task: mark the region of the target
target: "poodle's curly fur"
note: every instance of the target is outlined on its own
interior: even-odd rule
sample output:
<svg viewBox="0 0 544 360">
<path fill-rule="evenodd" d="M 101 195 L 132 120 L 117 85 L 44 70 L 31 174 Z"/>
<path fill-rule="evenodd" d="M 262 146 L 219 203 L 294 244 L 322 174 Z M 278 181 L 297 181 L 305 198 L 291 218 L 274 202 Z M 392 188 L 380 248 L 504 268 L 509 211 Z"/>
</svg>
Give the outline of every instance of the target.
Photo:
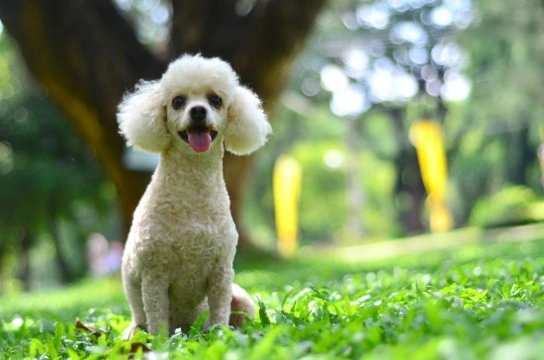
<svg viewBox="0 0 544 360">
<path fill-rule="evenodd" d="M 238 236 L 230 211 L 230 202 L 223 177 L 222 160 L 225 149 L 237 155 L 249 154 L 263 145 L 272 131 L 258 97 L 253 92 L 239 84 L 238 78 L 230 65 L 218 58 L 205 58 L 199 55 L 185 55 L 172 62 L 160 80 L 139 83 L 134 92 L 126 95 L 119 106 L 118 119 L 120 130 L 129 144 L 145 151 L 160 153 L 159 164 L 135 212 L 123 257 L 122 275 L 125 292 L 130 303 L 132 314 L 131 326 L 127 329 L 128 337 L 139 327 L 145 327 L 149 333 L 157 333 L 163 326 L 172 332 L 179 328 L 185 331 L 206 311 L 210 311 L 205 326 L 231 324 L 239 325 L 241 321 L 239 314 L 231 314 L 231 304 L 233 309 L 254 317 L 255 306 L 244 290 L 233 284 L 233 262 Z"/>
</svg>

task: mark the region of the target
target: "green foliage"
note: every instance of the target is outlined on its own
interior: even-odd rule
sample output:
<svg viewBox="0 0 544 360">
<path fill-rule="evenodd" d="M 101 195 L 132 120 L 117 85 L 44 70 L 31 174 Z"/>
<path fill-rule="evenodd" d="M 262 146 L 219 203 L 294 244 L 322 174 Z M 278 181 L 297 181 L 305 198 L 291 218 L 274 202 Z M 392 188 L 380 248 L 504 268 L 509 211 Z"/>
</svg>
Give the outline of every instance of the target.
<svg viewBox="0 0 544 360">
<path fill-rule="evenodd" d="M 344 172 L 340 167 L 327 166 L 323 159 L 328 155 L 338 156 L 342 160 L 345 156 L 342 149 L 342 145 L 337 142 L 321 143 L 300 143 L 292 150 L 292 156 L 299 161 L 303 169 L 302 188 L 300 203 L 300 219 L 301 235 L 303 239 L 314 239 L 321 240 L 331 238 L 333 234 L 343 227 L 347 215 Z"/>
<path fill-rule="evenodd" d="M 66 127 L 65 122 L 49 102 L 37 95 L 33 94 L 19 100 L 8 111 L 7 115 L 0 118 L 0 141 L 9 148 L 12 166 L 1 178 L 0 185 L 3 190 L 0 194 L 4 203 L 10 203 L 11 207 L 2 207 L 2 219 L 12 226 L 33 227 L 38 227 L 47 221 L 46 214 L 50 213 L 70 217 L 74 215 L 72 204 L 79 202 L 93 202 L 95 206 L 106 208 L 100 186 L 103 181 L 101 171 L 93 156 L 72 129 Z M 23 196 L 14 196 L 20 189 L 24 189 Z M 27 206 L 30 198 L 34 206 Z"/>
<path fill-rule="evenodd" d="M 468 53 L 467 71 L 472 79 L 472 94 L 466 105 L 465 125 L 470 124 L 471 131 L 465 137 L 480 136 L 479 147 L 474 150 L 480 153 L 492 152 L 491 165 L 497 178 L 491 192 L 508 183 L 531 186 L 535 190 L 541 191 L 541 186 L 537 178 L 529 172 L 536 162 L 535 150 L 540 140 L 538 128 L 541 127 L 544 110 L 541 99 L 541 85 L 544 80 L 544 73 L 541 65 L 544 60 L 544 7 L 542 3 L 532 0 L 521 0 L 512 7 L 505 7 L 497 2 L 480 0 L 474 2 L 477 16 L 473 26 L 460 34 L 459 39 L 461 45 Z"/>
<path fill-rule="evenodd" d="M 142 354 L 148 346 L 159 356 L 174 359 L 222 359 L 226 358 L 271 359 L 349 359 L 432 358 L 477 359 L 504 356 L 508 358 L 538 358 L 543 350 L 544 313 L 541 307 L 544 290 L 544 239 L 517 244 L 470 245 L 451 252 L 410 255 L 386 261 L 350 265 L 332 261 L 330 257 L 308 258 L 294 262 L 278 264 L 259 261 L 260 270 L 245 269 L 238 272 L 238 281 L 260 300 L 257 318 L 237 330 L 221 327 L 205 332 L 194 329 L 187 334 L 150 336 L 139 332 L 131 344 L 121 340 L 120 334 L 129 321 L 127 304 L 121 298 L 120 283 L 116 280 L 84 283 L 67 291 L 29 296 L 23 301 L 0 300 L 4 315 L 0 323 L 0 358 L 127 358 L 127 348 L 135 349 Z M 74 322 L 76 316 L 102 330 L 99 334 L 78 330 Z M 97 306 L 90 310 L 84 310 L 86 306 Z"/>
<path fill-rule="evenodd" d="M 369 237 L 387 237 L 395 235 L 396 224 L 395 215 L 395 204 L 389 200 L 392 195 L 395 171 L 391 163 L 383 158 L 396 151 L 393 135 L 389 132 L 390 128 L 380 123 L 389 121 L 380 113 L 373 113 L 361 121 L 361 131 L 365 131 L 365 140 L 360 152 L 352 159 L 345 151 L 345 127 L 341 119 L 334 118 L 325 107 L 319 106 L 314 109 L 310 115 L 311 121 L 288 109 L 282 107 L 277 116 L 275 134 L 268 145 L 258 155 L 256 173 L 262 175 L 255 179 L 255 185 L 246 216 L 249 225 L 257 236 L 267 238 L 265 242 L 268 246 L 275 242 L 274 229 L 274 215 L 272 185 L 272 173 L 275 159 L 281 154 L 287 154 L 298 161 L 302 169 L 302 188 L 300 198 L 299 214 L 300 236 L 302 244 L 337 240 L 342 237 L 348 213 L 346 186 L 346 169 L 349 161 L 357 161 L 360 169 L 360 185 L 365 195 L 363 210 L 360 216 Z"/>
<path fill-rule="evenodd" d="M 30 251 L 48 242 L 54 243 L 53 257 L 65 259 L 66 265 L 61 271 L 61 277 L 65 282 L 81 276 L 86 272 L 85 250 L 85 240 L 90 233 L 102 230 L 109 225 L 108 221 L 115 221 L 114 191 L 112 185 L 106 181 L 94 154 L 80 138 L 50 101 L 46 91 L 25 79 L 26 72 L 18 67 L 15 53 L 5 36 L 0 36 L 0 111 L 0 204 L 0 277 L 10 277 L 23 272 L 17 265 L 26 263 L 34 265 L 39 262 L 30 258 Z M 33 268 L 21 276 L 28 288 L 32 270 L 43 276 L 42 269 Z M 13 253 L 22 258 L 12 262 Z M 10 290 L 0 284 L 0 292 Z M 42 260 L 45 254 L 39 254 Z"/>
<path fill-rule="evenodd" d="M 508 186 L 491 196 L 479 200 L 476 204 L 471 214 L 470 223 L 474 225 L 486 227 L 518 225 L 538 221 L 544 221 L 544 209 L 537 195 L 531 188 L 524 186 Z"/>
<path fill-rule="evenodd" d="M 512 7 L 505 7 L 498 3 L 481 0 L 474 3 L 480 17 L 473 27 L 461 35 L 461 44 L 470 54 L 468 70 L 474 80 L 473 84 L 475 96 L 471 97 L 470 113 L 485 121 L 490 128 L 496 130 L 500 124 L 503 130 L 510 128 L 516 129 L 531 122 L 539 123 L 543 109 L 539 94 L 544 75 L 540 67 L 544 58 L 544 10 L 542 4 L 532 0 L 520 0 Z"/>
<path fill-rule="evenodd" d="M 454 208 L 457 226 L 466 225 L 471 209 L 478 198 L 494 192 L 508 183 L 527 185 L 542 193 L 534 150 L 539 142 L 538 133 L 544 114 L 541 97 L 543 79 L 544 9 L 540 1 L 524 0 L 511 7 L 492 1 L 455 2 L 439 1 L 415 2 L 365 1 L 332 1 L 316 27 L 317 31 L 294 74 L 293 88 L 321 106 L 330 99 L 320 83 L 320 71 L 325 64 L 332 64 L 343 70 L 350 82 L 367 86 L 374 67 L 385 59 L 418 78 L 420 98 L 415 97 L 410 105 L 373 100 L 372 109 L 362 116 L 361 138 L 378 157 L 386 157 L 401 175 L 416 167 L 400 157 L 401 151 L 410 152 L 414 151 L 408 140 L 408 130 L 411 122 L 424 116 L 430 116 L 442 121 L 452 173 L 450 177 L 450 203 Z M 470 75 L 471 93 L 466 101 L 436 104 L 444 99 L 424 94 L 425 84 L 446 82 L 458 72 Z M 430 52 L 425 65 L 410 63 L 413 59 L 402 54 L 411 46 L 418 47 L 410 42 L 393 41 L 395 25 L 408 22 L 429 36 L 422 48 Z M 447 25 L 433 24 L 427 16 L 437 10 L 455 8 Z M 382 26 L 376 29 L 364 23 L 365 11 L 373 7 L 382 17 Z M 396 123 L 389 121 L 386 116 L 376 119 L 376 113 L 385 114 L 397 108 L 401 115 Z M 404 206 L 392 207 L 392 212 L 398 214 L 403 212 L 420 213 L 421 209 Z M 349 55 L 352 50 L 360 51 L 368 59 L 349 63 Z M 449 64 L 437 63 L 441 46 L 451 47 L 451 52 L 443 56 Z M 382 171 L 383 163 L 364 164 L 364 171 Z M 342 119 L 332 117 L 327 126 L 343 127 Z M 378 218 L 364 216 L 364 226 L 372 226 Z M 394 205 L 389 190 L 374 195 L 385 196 Z M 367 205 L 375 210 L 374 214 L 391 214 L 377 210 L 372 202 Z M 365 67 L 365 72 L 358 75 L 353 66 Z M 368 189 L 365 182 L 365 189 L 371 197 L 375 188 Z M 420 76 L 432 69 L 433 76 Z"/>
<path fill-rule="evenodd" d="M 471 210 L 477 201 L 481 194 L 485 194 L 490 184 L 490 180 L 492 172 L 490 160 L 485 154 L 470 151 L 466 154 L 460 154 L 452 163 L 450 173 L 450 180 L 455 190 L 455 195 L 448 198 L 449 202 L 455 210 L 457 223 L 465 224 L 470 215 Z"/>
</svg>

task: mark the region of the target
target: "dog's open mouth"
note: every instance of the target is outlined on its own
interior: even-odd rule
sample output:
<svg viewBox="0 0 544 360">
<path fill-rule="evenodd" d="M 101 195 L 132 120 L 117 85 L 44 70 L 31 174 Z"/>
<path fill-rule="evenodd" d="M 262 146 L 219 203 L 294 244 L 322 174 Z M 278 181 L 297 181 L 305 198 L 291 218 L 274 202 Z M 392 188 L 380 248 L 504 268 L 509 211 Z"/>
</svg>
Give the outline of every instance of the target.
<svg viewBox="0 0 544 360">
<path fill-rule="evenodd" d="M 205 152 L 210 148 L 211 144 L 215 139 L 217 135 L 217 131 L 204 127 L 190 127 L 190 128 L 177 132 L 182 140 L 189 144 L 190 147 L 196 152 Z"/>
</svg>

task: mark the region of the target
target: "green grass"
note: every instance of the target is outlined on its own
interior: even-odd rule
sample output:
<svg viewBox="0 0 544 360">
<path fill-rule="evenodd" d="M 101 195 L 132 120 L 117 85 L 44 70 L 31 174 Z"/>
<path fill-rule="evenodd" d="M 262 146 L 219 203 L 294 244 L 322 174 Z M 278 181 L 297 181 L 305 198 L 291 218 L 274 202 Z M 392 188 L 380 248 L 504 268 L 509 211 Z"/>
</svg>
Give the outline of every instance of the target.
<svg viewBox="0 0 544 360">
<path fill-rule="evenodd" d="M 323 255 L 279 263 L 248 258 L 238 260 L 237 281 L 259 299 L 260 307 L 257 318 L 240 329 L 218 328 L 206 333 L 194 330 L 187 334 L 150 336 L 140 332 L 134 342 L 146 343 L 159 358 L 180 359 L 498 359 L 544 359 L 544 239 L 532 241 L 481 245 L 466 245 L 454 250 L 411 255 L 361 263 L 344 263 Z M 89 280 L 67 289 L 0 299 L 0 359 L 41 358 L 45 359 L 66 358 L 129 358 L 125 349 L 131 345 L 121 340 L 118 334 L 128 325 L 129 313 L 118 278 L 102 280 Z M 105 331 L 96 336 L 75 328 L 76 317 Z"/>
</svg>

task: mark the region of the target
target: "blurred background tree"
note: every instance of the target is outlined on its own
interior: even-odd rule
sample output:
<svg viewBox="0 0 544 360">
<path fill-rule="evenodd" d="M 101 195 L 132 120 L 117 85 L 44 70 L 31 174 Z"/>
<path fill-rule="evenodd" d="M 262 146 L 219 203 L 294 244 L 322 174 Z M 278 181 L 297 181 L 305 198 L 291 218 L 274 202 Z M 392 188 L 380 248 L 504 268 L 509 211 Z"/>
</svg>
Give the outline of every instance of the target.
<svg viewBox="0 0 544 360">
<path fill-rule="evenodd" d="M 0 63 L 2 80 L 0 84 L 2 99 L 0 106 L 0 201 L 0 227 L 2 235 L 0 243 L 0 274 L 17 266 L 16 275 L 24 289 L 30 289 L 32 280 L 31 268 L 36 257 L 31 257 L 31 252 L 39 251 L 52 254 L 50 258 L 57 267 L 50 269 L 63 283 L 78 279 L 87 273 L 85 245 L 86 238 L 100 220 L 103 225 L 108 223 L 107 217 L 115 218 L 114 203 L 114 189 L 105 179 L 92 151 L 85 146 L 48 99 L 44 88 L 30 85 L 25 76 L 24 70 L 17 66 L 14 54 L 5 37 L 0 38 Z M 9 281 L 3 281 L 4 286 Z"/>
<path fill-rule="evenodd" d="M 263 98 L 265 108 L 269 112 L 287 82 L 294 59 L 300 51 L 324 0 L 253 1 L 151 0 L 132 1 L 88 0 L 68 2 L 56 0 L 46 2 L 7 0 L 0 3 L 0 19 L 17 45 L 31 73 L 47 90 L 52 99 L 95 153 L 109 179 L 114 183 L 119 197 L 126 231 L 129 227 L 133 212 L 149 180 L 149 172 L 129 170 L 123 163 L 124 141 L 118 134 L 115 113 L 122 94 L 140 79 L 154 79 L 160 77 L 169 62 L 184 52 L 201 53 L 206 56 L 219 56 L 231 63 L 240 76 L 242 82 L 249 85 Z M 240 220 L 252 157 L 237 157 L 226 155 L 225 175 L 227 187 L 231 196 L 232 211 L 239 230 L 241 247 L 249 247 L 249 239 Z"/>
<path fill-rule="evenodd" d="M 429 228 L 424 204 L 427 195 L 423 187 L 415 150 L 409 140 L 408 131 L 414 121 L 427 118 L 441 123 L 450 167 L 448 204 L 454 215 L 456 227 L 490 224 L 476 219 L 490 218 L 502 222 L 492 209 L 497 209 L 497 199 L 506 199 L 512 196 L 494 196 L 498 192 L 518 193 L 516 189 L 530 189 L 538 195 L 542 194 L 536 150 L 539 143 L 538 128 L 542 126 L 542 67 L 544 20 L 542 2 L 523 0 L 512 8 L 499 2 L 443 0 L 386 0 L 380 1 L 347 0 L 331 3 L 320 19 L 314 35 L 295 72 L 289 91 L 283 95 L 281 118 L 286 120 L 276 122 L 273 143 L 278 152 L 288 152 L 302 162 L 305 172 L 301 204 L 301 239 L 306 243 L 343 241 L 351 211 L 346 188 L 354 157 L 363 197 L 362 211 L 356 212 L 365 236 L 358 238 L 347 236 L 349 242 L 384 238 L 422 232 Z M 268 184 L 256 186 L 253 199 L 263 199 L 250 206 L 252 216 L 262 234 L 273 225 L 269 217 L 259 220 L 255 208 L 272 210 Z M 511 224 L 542 219 L 542 214 L 523 219 L 523 210 Z M 354 156 L 346 139 L 355 133 L 358 138 Z M 271 167 L 263 159 L 260 172 Z M 472 210 L 478 202 L 478 216 L 472 216 Z M 511 184 L 522 185 L 510 192 Z M 538 202 L 540 197 L 526 197 Z M 268 234 L 271 243 L 274 234 Z"/>
<path fill-rule="evenodd" d="M 260 154 L 253 173 L 250 158 L 227 157 L 225 169 L 237 222 L 247 226 L 258 246 L 275 248 L 272 172 L 276 158 L 285 153 L 299 161 L 303 170 L 300 210 L 300 237 L 303 245 L 360 243 L 428 231 L 427 197 L 408 129 L 420 119 L 431 119 L 442 127 L 449 164 L 448 204 L 455 217 L 455 226 L 507 226 L 543 220 L 541 176 L 536 155 L 543 112 L 544 5 L 538 0 L 523 0 L 507 6 L 499 2 L 460 0 L 339 0 L 327 3 L 322 14 L 316 16 L 324 1 L 272 1 L 244 0 L 223 2 L 139 0 L 48 2 L 0 1 L 0 17 L 7 28 L 0 35 L 0 275 L 16 272 L 23 283 L 29 283 L 29 262 L 35 270 L 35 281 L 52 269 L 46 259 L 57 264 L 54 274 L 65 282 L 81 275 L 86 240 L 90 233 L 98 230 L 111 239 L 121 238 L 131 212 L 148 180 L 149 172 L 126 169 L 123 164 L 124 144 L 117 134 L 114 113 L 121 94 L 141 78 L 158 78 L 169 60 L 185 51 L 221 56 L 233 63 L 243 80 L 264 97 L 267 110 L 273 110 L 275 136 Z M 20 53 L 40 86 L 31 81 L 15 54 Z M 301 47 L 313 24 L 315 29 L 305 48 Z M 117 215 L 116 190 L 124 217 Z M 69 121 L 88 147 L 65 124 Z M 248 206 L 241 207 L 247 190 Z"/>
<path fill-rule="evenodd" d="M 469 26 L 472 19 L 472 7 L 469 1 L 384 1 L 349 1 L 337 2 L 329 15 L 329 29 L 324 29 L 319 55 L 323 64 L 317 69 L 310 67 L 305 68 L 306 77 L 302 84 L 302 91 L 310 91 L 303 85 L 312 79 L 319 79 L 323 89 L 331 93 L 330 108 L 335 115 L 342 117 L 347 128 L 346 145 L 347 154 L 352 158 L 362 147 L 371 146 L 379 156 L 395 165 L 394 195 L 401 227 L 404 233 L 418 233 L 426 229 L 420 215 L 426 196 L 415 151 L 406 135 L 412 123 L 423 118 L 430 118 L 444 124 L 447 112 L 446 102 L 464 100 L 468 94 L 469 83 L 462 72 L 467 56 L 455 41 L 457 34 Z M 388 134 L 381 134 L 377 137 L 369 136 L 368 122 L 387 123 Z M 384 136 L 395 136 L 393 148 L 385 149 L 380 145 Z M 347 159 L 347 176 L 351 172 L 359 172 L 352 159 Z M 380 117 L 374 120 L 371 113 L 380 113 Z"/>
</svg>

